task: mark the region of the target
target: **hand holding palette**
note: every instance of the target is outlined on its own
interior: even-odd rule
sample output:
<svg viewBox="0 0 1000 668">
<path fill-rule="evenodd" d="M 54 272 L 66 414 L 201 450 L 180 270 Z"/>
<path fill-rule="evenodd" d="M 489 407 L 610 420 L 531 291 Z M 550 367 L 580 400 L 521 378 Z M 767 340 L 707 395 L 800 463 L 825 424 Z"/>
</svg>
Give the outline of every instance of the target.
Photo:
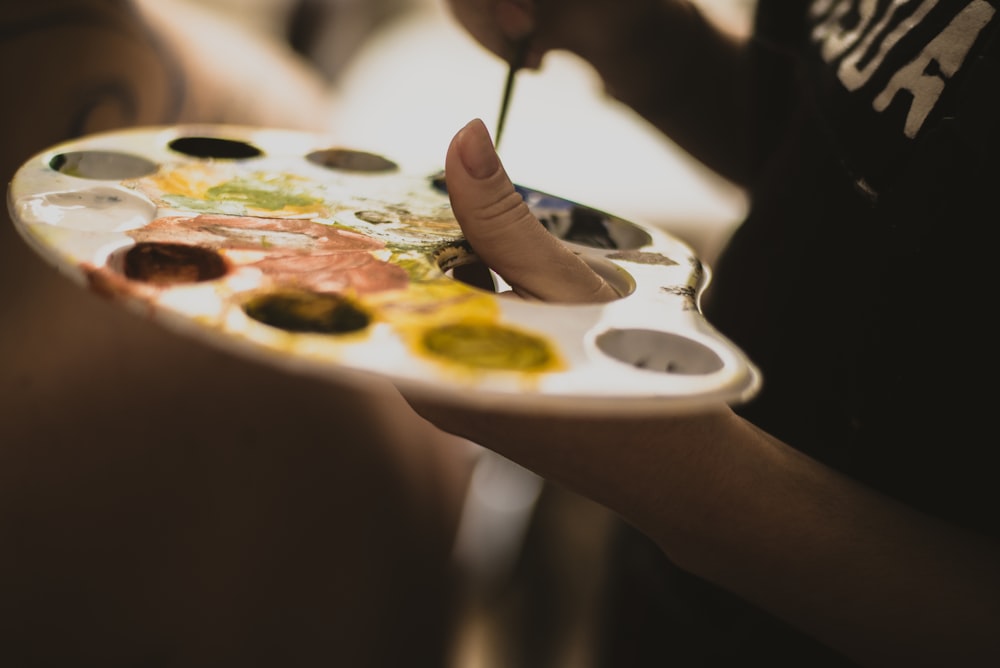
<svg viewBox="0 0 1000 668">
<path fill-rule="evenodd" d="M 489 286 L 489 275 L 466 244 L 442 186 L 433 175 L 413 174 L 388 157 L 339 146 L 320 135 L 264 128 L 204 125 L 135 129 L 86 137 L 48 149 L 21 166 L 9 188 L 9 207 L 19 232 L 38 252 L 75 281 L 185 335 L 294 371 L 334 378 L 356 372 L 383 375 L 407 393 L 422 393 L 457 404 L 498 405 L 535 412 L 636 414 L 691 409 L 717 402 L 739 403 L 755 395 L 761 379 L 751 362 L 704 319 L 698 299 L 708 280 L 707 271 L 686 245 L 667 235 L 590 208 L 520 186 L 519 190 L 537 217 L 623 295 L 611 303 L 576 305 L 534 302 L 498 295 Z"/>
</svg>

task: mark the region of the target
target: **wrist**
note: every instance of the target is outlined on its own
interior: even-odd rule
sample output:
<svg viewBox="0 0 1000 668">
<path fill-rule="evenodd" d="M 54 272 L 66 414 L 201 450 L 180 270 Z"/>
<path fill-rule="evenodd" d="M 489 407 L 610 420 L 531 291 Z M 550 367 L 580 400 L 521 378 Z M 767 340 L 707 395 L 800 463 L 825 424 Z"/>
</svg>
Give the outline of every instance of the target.
<svg viewBox="0 0 1000 668">
<path fill-rule="evenodd" d="M 737 183 L 744 183 L 748 173 L 746 121 L 748 116 L 748 66 L 746 37 L 724 30 L 709 20 L 691 2 L 666 2 L 652 0 L 641 5 L 643 10 L 608 19 L 608 28 L 599 39 L 567 41 L 563 47 L 587 61 L 602 80 L 607 94 L 631 109 L 707 166 Z"/>
<path fill-rule="evenodd" d="M 602 10 L 582 9 L 572 15 L 560 17 L 552 47 L 567 50 L 588 62 L 602 78 L 608 90 L 617 96 L 633 97 L 645 90 L 659 87 L 661 78 L 672 78 L 674 73 L 689 69 L 697 37 L 692 35 L 708 28 L 698 9 L 688 2 L 664 2 L 660 0 L 627 3 L 627 10 L 610 3 L 598 3 Z"/>
</svg>

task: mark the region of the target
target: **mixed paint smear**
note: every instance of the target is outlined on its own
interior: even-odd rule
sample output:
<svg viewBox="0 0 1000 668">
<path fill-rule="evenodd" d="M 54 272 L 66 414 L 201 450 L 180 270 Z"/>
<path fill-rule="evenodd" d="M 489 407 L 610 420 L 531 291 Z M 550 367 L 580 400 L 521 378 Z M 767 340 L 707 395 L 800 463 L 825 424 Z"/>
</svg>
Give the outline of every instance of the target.
<svg viewBox="0 0 1000 668">
<path fill-rule="evenodd" d="M 136 244 L 90 282 L 105 291 L 146 295 L 190 283 L 219 281 L 251 271 L 260 277 L 255 288 L 235 297 L 243 313 L 253 321 L 290 333 L 340 337 L 364 335 L 379 324 L 390 326 L 418 357 L 473 371 L 511 371 L 535 375 L 564 367 L 556 346 L 546 337 L 503 324 L 494 296 L 446 276 L 440 266 L 469 256 L 457 224 L 446 208 L 415 211 L 404 203 L 381 202 L 377 197 L 360 195 L 337 199 L 322 184 L 298 175 L 255 172 L 231 165 L 199 161 L 125 182 L 126 186 L 150 198 L 164 211 L 171 212 L 127 233 Z"/>
<path fill-rule="evenodd" d="M 330 210 L 322 197 L 309 191 L 310 181 L 296 175 L 263 173 L 229 176 L 224 174 L 220 180 L 219 169 L 210 163 L 197 163 L 164 172 L 136 182 L 136 187 L 154 196 L 167 206 L 194 211 L 214 212 L 231 215 L 277 215 L 299 217 L 326 217 Z"/>
</svg>

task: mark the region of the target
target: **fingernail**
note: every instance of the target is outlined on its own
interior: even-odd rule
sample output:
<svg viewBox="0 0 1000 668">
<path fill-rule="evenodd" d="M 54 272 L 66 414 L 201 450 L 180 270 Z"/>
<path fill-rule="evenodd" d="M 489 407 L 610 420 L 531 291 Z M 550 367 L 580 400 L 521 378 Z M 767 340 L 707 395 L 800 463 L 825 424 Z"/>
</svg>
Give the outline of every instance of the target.
<svg viewBox="0 0 1000 668">
<path fill-rule="evenodd" d="M 488 132 L 481 120 L 477 119 L 469 122 L 461 131 L 459 138 L 458 153 L 464 168 L 469 175 L 476 179 L 485 179 L 495 174 L 500 167 L 500 163 L 495 151 Z"/>
</svg>

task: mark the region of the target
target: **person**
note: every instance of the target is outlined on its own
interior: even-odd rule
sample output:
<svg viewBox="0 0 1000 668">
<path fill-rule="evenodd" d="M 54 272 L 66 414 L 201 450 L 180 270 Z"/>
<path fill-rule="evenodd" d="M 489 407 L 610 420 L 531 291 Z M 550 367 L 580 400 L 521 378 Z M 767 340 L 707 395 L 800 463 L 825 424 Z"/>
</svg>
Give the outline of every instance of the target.
<svg viewBox="0 0 1000 668">
<path fill-rule="evenodd" d="M 985 0 L 885 2 L 759 0 L 752 38 L 741 40 L 715 28 L 691 3 L 674 0 L 602 1 L 450 0 L 454 16 L 484 46 L 509 61 L 520 39 L 531 39 L 527 66 L 538 67 L 548 50 L 566 49 L 590 63 L 613 94 L 713 169 L 748 188 L 750 212 L 719 258 L 705 304 L 705 315 L 762 367 L 762 392 L 744 407 L 712 406 L 688 415 L 564 418 L 496 408 L 458 409 L 421 397 L 409 397 L 416 410 L 442 428 L 481 444 L 615 511 L 625 522 L 609 589 L 608 636 L 599 665 L 984 666 L 1000 664 L 1000 505 L 992 431 L 997 366 L 990 303 L 998 285 L 986 234 L 997 214 L 1000 23 L 996 3 Z M 475 120 L 458 132 L 448 150 L 445 174 L 455 213 L 475 251 L 524 297 L 565 301 L 605 299 L 600 281 L 583 266 L 571 281 L 543 271 L 566 254 L 557 244 L 538 245 L 538 223 L 515 194 L 483 124 Z"/>
<path fill-rule="evenodd" d="M 0 570 L 1 658 L 13 665 L 255 664 L 436 665 L 448 606 L 447 550 L 470 466 L 463 435 L 609 507 L 638 531 L 622 531 L 621 605 L 608 607 L 616 637 L 601 660 L 608 665 L 676 664 L 725 665 L 769 657 L 774 664 L 988 665 L 997 663 L 996 504 L 988 446 L 989 394 L 978 387 L 992 372 L 985 298 L 995 280 L 972 233 L 988 220 L 995 97 L 990 81 L 993 26 L 985 1 L 895 3 L 885 24 L 883 4 L 761 2 L 759 31 L 751 44 L 737 44 L 713 30 L 688 3 L 644 0 L 534 4 L 454 0 L 455 15 L 489 46 L 509 58 L 511 41 L 533 31 L 535 67 L 547 49 L 566 48 L 589 59 L 617 95 L 713 167 L 750 187 L 755 207 L 718 265 L 706 313 L 765 370 L 764 393 L 738 413 L 723 405 L 685 416 L 560 420 L 548 415 L 461 410 L 410 395 L 406 400 L 444 432 L 411 414 L 398 394 L 380 383 L 326 385 L 249 364 L 177 339 L 68 285 L 4 229 L 3 419 L 0 423 Z M 173 12 L 106 0 L 55 0 L 44 5 L 0 5 L 6 79 L 24 100 L 2 107 L 5 173 L 36 149 L 79 133 L 145 123 L 227 119 L 280 124 L 315 99 L 296 74 L 267 76 L 254 64 L 259 96 L 280 107 L 238 105 L 245 76 L 192 55 L 191 24 L 162 24 Z M 538 227 L 514 193 L 482 124 L 474 121 L 458 132 L 446 155 L 446 179 L 455 212 L 477 252 L 525 297 L 566 301 L 610 298 L 602 284 L 543 234 L 528 248 L 520 235 Z M 901 92 L 880 112 L 849 104 L 845 87 L 813 88 L 831 71 L 806 58 L 809 39 L 828 44 L 830 66 L 848 61 L 853 29 L 857 45 L 884 33 L 886 56 L 872 45 L 858 69 L 878 61 L 924 84 L 899 89 L 937 95 L 943 107 Z M 526 261 L 534 251 L 556 257 L 573 278 L 559 284 Z M 913 73 L 890 46 L 940 53 Z M 911 138 L 905 134 L 910 109 L 929 111 Z M 860 123 L 846 139 L 833 119 Z M 36 54 L 37 65 L 19 70 L 25 52 Z M 294 89 L 267 96 L 265 82 Z M 796 27 L 818 34 L 798 44 Z M 954 45 L 974 32 L 968 52 Z"/>
</svg>

